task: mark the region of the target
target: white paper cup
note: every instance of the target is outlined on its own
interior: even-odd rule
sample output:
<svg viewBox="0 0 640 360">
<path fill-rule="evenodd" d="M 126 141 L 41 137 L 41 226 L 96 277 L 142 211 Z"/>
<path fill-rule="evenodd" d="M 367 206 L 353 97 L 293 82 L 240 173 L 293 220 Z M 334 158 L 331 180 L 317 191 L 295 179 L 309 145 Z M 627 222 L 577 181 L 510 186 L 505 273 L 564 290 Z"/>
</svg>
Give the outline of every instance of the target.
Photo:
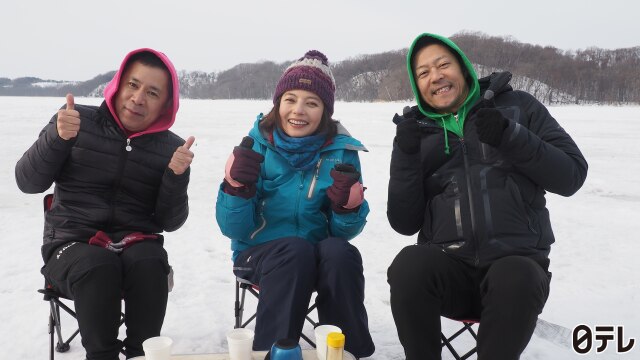
<svg viewBox="0 0 640 360">
<path fill-rule="evenodd" d="M 314 331 L 315 335 L 316 351 L 318 360 L 326 360 L 326 356 L 327 336 L 330 332 L 335 332 L 342 333 L 342 331 L 339 327 L 332 325 L 321 325 L 316 327 Z"/>
<path fill-rule="evenodd" d="M 252 360 L 252 351 L 254 336 L 254 332 L 252 329 L 242 328 L 233 329 L 227 333 L 227 339 L 229 351 L 230 360 Z"/>
<path fill-rule="evenodd" d="M 169 360 L 171 356 L 171 350 L 173 342 L 171 338 L 164 336 L 160 336 L 147 339 L 142 344 L 145 355 L 144 360 Z"/>
</svg>

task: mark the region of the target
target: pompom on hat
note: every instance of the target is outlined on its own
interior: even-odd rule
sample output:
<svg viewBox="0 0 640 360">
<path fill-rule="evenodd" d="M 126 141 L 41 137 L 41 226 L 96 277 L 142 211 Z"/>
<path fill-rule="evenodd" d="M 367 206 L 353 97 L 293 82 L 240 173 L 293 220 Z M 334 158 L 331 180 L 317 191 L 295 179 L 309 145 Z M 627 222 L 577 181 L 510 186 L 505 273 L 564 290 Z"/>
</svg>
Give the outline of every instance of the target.
<svg viewBox="0 0 640 360">
<path fill-rule="evenodd" d="M 280 96 L 287 91 L 297 89 L 311 91 L 320 97 L 329 115 L 333 115 L 335 92 L 335 80 L 329 66 L 327 57 L 319 51 L 315 50 L 310 50 L 302 57 L 293 63 L 286 69 L 278 82 L 274 94 L 273 99 L 274 105 Z"/>
</svg>

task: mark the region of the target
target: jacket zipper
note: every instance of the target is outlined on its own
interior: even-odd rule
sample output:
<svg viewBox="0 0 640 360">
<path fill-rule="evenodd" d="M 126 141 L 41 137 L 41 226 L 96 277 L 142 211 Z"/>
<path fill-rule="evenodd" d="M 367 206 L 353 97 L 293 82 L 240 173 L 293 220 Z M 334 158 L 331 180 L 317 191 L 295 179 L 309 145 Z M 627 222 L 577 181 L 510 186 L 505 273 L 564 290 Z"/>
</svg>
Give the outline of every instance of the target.
<svg viewBox="0 0 640 360">
<path fill-rule="evenodd" d="M 451 180 L 452 184 L 454 188 L 454 193 L 456 197 L 455 199 L 454 212 L 456 227 L 458 237 L 463 238 L 462 216 L 461 215 L 460 192 L 459 186 L 457 180 L 454 175 Z"/>
<path fill-rule="evenodd" d="M 320 158 L 316 166 L 315 173 L 312 179 L 309 190 L 307 194 L 307 199 L 311 199 L 312 198 L 314 189 L 315 189 L 316 183 L 319 177 L 319 173 L 321 164 L 323 160 L 324 159 Z"/>
<path fill-rule="evenodd" d="M 298 188 L 296 202 L 294 214 L 296 229 L 296 234 L 298 234 L 300 228 L 299 215 L 300 202 L 304 187 L 304 171 L 299 171 L 300 177 L 300 182 L 298 186 Z"/>
<path fill-rule="evenodd" d="M 264 208 L 266 200 L 263 200 L 261 206 L 260 217 L 262 221 L 262 224 L 250 235 L 250 239 L 253 240 L 256 235 L 262 230 L 266 227 L 267 222 L 265 217 L 264 216 Z"/>
<path fill-rule="evenodd" d="M 481 147 L 482 153 L 482 157 L 483 161 L 487 161 L 488 157 L 487 154 L 488 152 L 487 147 L 490 146 L 486 144 L 479 141 Z"/>
<path fill-rule="evenodd" d="M 128 154 L 132 149 L 131 144 L 130 146 L 131 139 L 127 138 L 126 143 L 125 150 L 120 157 L 119 162 L 118 171 L 116 177 L 116 181 L 112 187 L 112 193 L 110 197 L 110 214 L 108 222 L 108 229 L 112 228 L 111 227 L 112 221 L 115 216 L 115 201 L 117 193 L 119 192 L 121 183 L 123 176 L 124 169 L 126 165 Z"/>
<path fill-rule="evenodd" d="M 477 234 L 477 230 L 475 222 L 475 214 L 473 198 L 472 193 L 473 193 L 471 183 L 470 174 L 470 170 L 468 158 L 468 151 L 464 137 L 464 133 L 460 126 L 459 121 L 458 114 L 455 114 L 454 116 L 459 129 L 461 129 L 462 137 L 460 137 L 460 141 L 463 152 L 463 156 L 467 189 L 467 193 L 469 204 L 470 216 L 472 232 L 472 236 L 474 245 L 474 262 L 475 266 L 479 266 L 479 257 L 478 250 L 479 246 Z"/>
</svg>

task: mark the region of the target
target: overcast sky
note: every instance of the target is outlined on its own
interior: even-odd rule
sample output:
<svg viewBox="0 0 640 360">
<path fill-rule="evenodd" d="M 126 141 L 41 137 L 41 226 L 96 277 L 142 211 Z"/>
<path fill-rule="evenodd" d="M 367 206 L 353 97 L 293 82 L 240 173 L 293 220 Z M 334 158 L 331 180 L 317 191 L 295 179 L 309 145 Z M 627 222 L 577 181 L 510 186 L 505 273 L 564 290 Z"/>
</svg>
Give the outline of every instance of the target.
<svg viewBox="0 0 640 360">
<path fill-rule="evenodd" d="M 339 0 L 310 1 L 252 0 L 211 1 L 181 0 L 112 0 L 106 1 L 84 0 L 13 0 L 0 3 L 0 77 L 14 78 L 28 76 L 59 80 L 87 80 L 99 74 L 117 69 L 121 60 L 128 51 L 142 47 L 151 47 L 164 52 L 171 58 L 178 70 L 222 71 L 240 63 L 255 62 L 262 60 L 289 61 L 302 56 L 308 49 L 319 49 L 335 62 L 354 56 L 406 48 L 419 33 L 430 32 L 450 36 L 461 31 L 481 32 L 493 36 L 510 36 L 521 42 L 570 50 L 584 49 L 593 46 L 609 49 L 640 46 L 640 3 L 636 0 L 544 0 L 530 1 L 506 0 L 465 0 L 445 1 L 423 0 L 373 0 L 361 1 Z"/>
</svg>

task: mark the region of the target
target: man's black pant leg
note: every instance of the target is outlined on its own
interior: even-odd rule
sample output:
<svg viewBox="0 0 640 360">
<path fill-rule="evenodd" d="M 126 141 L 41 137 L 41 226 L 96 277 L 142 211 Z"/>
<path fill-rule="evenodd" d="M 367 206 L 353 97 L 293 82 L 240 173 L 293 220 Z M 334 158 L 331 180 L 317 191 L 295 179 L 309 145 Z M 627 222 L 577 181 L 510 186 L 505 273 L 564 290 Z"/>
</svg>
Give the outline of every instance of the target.
<svg viewBox="0 0 640 360">
<path fill-rule="evenodd" d="M 529 258 L 518 256 L 510 256 L 495 261 L 489 268 L 481 284 L 482 307 L 483 307 L 478 335 L 478 360 L 485 360 L 497 359 L 506 360 L 517 360 L 528 344 L 535 328 L 538 316 L 542 311 L 549 294 L 549 277 L 545 270 L 537 263 Z"/>
<path fill-rule="evenodd" d="M 475 271 L 467 265 L 450 257 L 438 248 L 425 245 L 413 245 L 404 248 L 395 258 L 388 270 L 388 281 L 390 285 L 391 308 L 399 338 L 408 360 L 441 360 L 441 315 L 456 318 L 471 317 L 479 311 L 479 295 Z"/>
<path fill-rule="evenodd" d="M 125 312 L 126 338 L 124 342 L 126 352 L 128 357 L 143 356 L 142 342 L 148 338 L 160 335 L 165 315 L 168 298 L 168 278 L 169 268 L 167 252 L 158 241 L 143 241 L 128 248 L 120 255 L 123 267 L 123 295 L 125 303 Z"/>
</svg>

